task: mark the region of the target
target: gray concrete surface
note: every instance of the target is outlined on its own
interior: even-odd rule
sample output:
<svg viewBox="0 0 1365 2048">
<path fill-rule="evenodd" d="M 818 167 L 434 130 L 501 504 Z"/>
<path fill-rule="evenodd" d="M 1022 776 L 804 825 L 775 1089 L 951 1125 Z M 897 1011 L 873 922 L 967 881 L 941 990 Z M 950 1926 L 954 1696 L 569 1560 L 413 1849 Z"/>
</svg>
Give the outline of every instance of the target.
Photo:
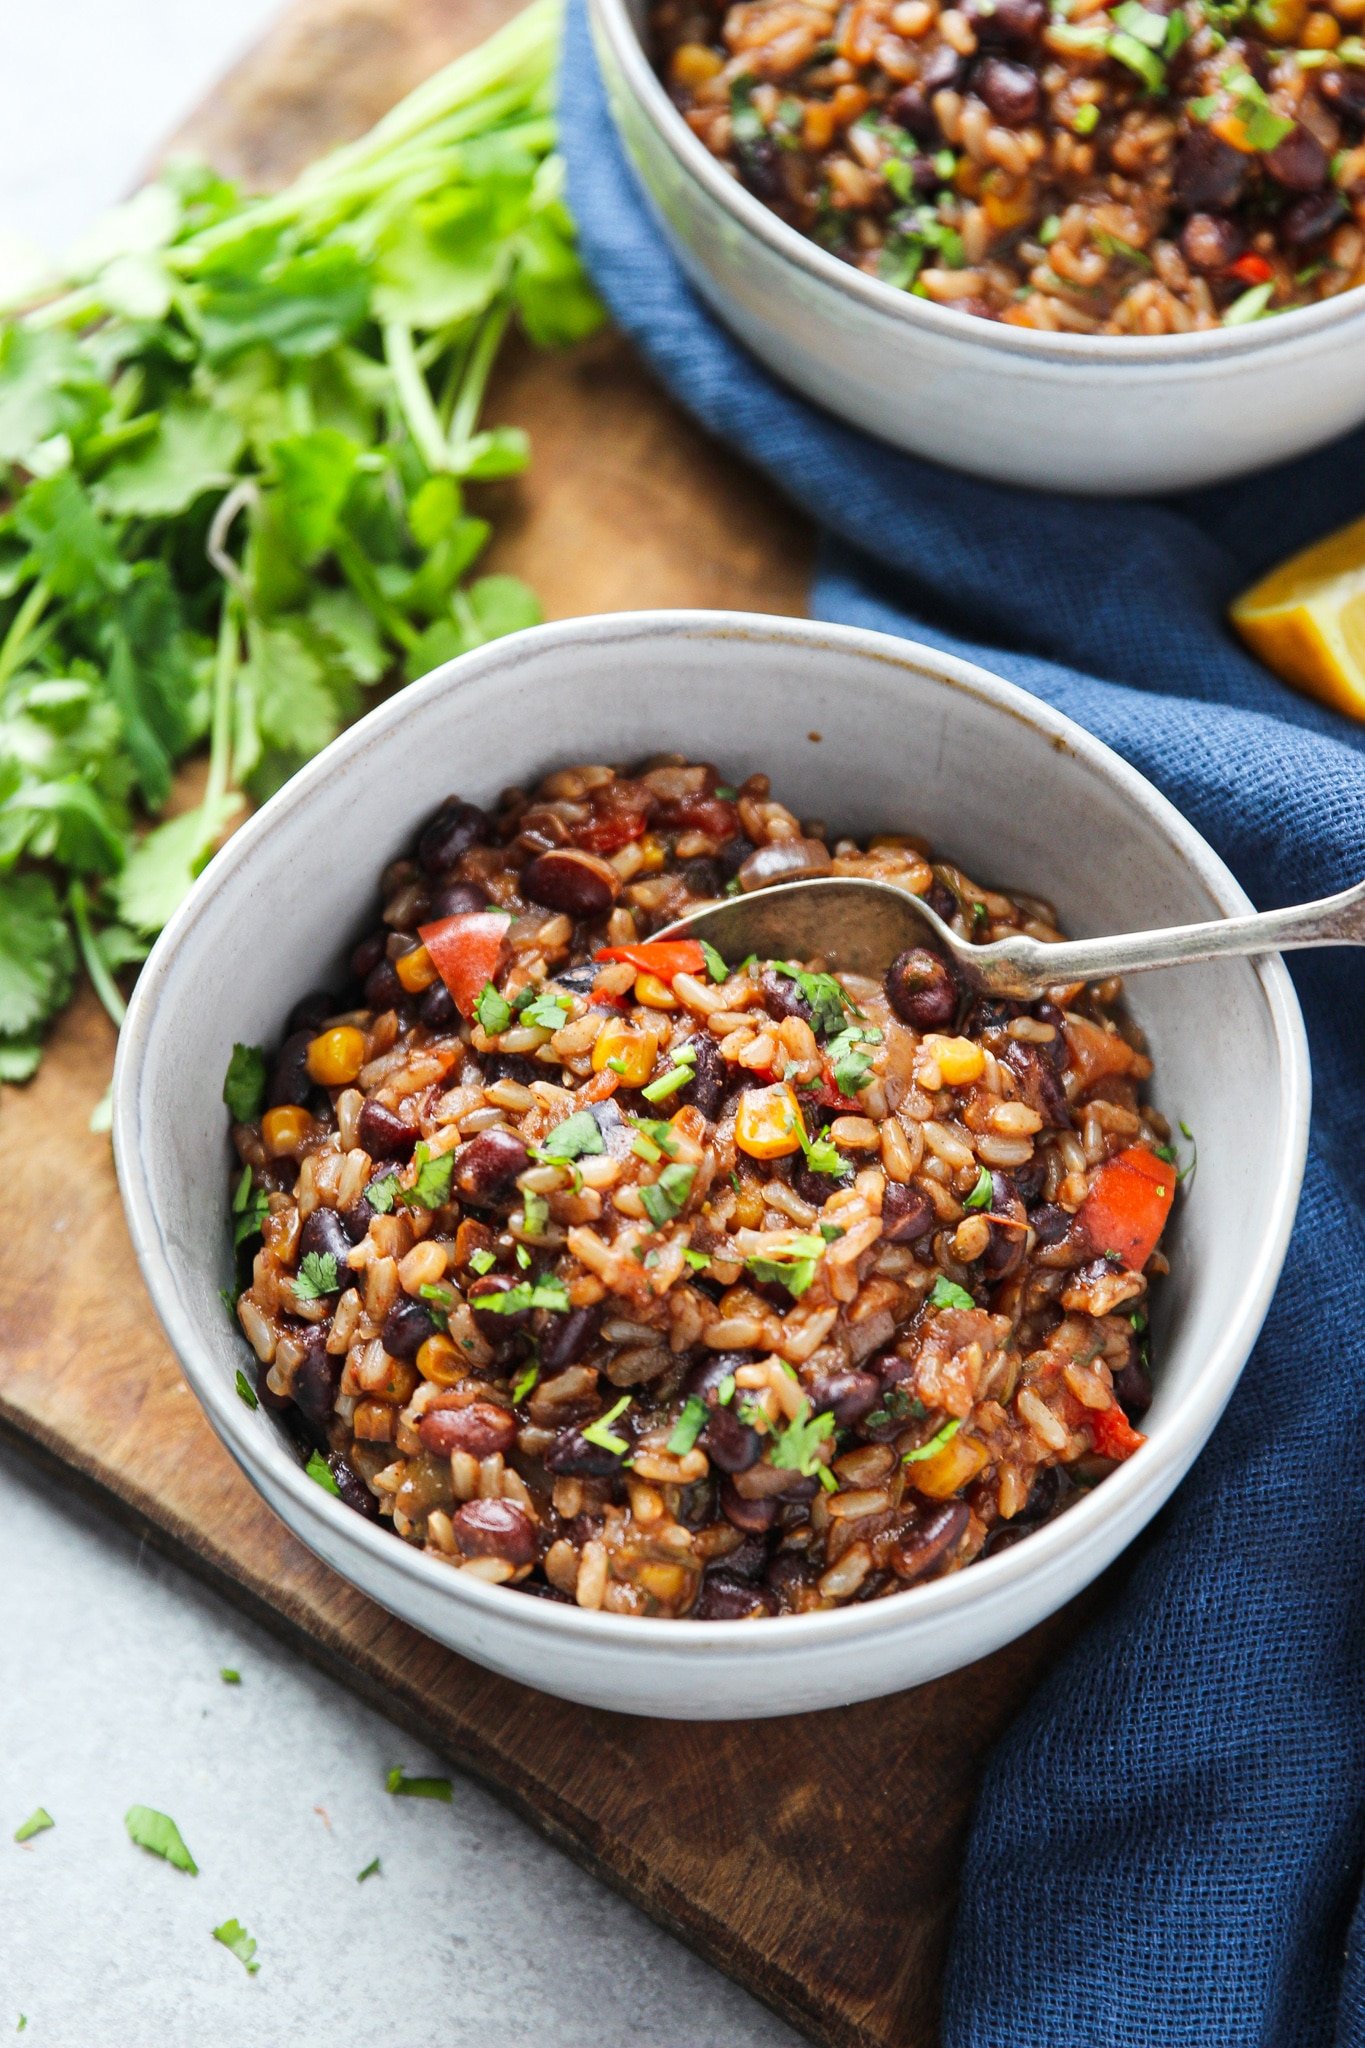
<svg viewBox="0 0 1365 2048">
<path fill-rule="evenodd" d="M 451 1806 L 390 1797 L 383 1782 L 391 1765 L 440 1773 L 442 1765 L 108 1522 L 59 1497 L 14 1454 L 0 1452 L 0 2040 L 25 2017 L 24 2048 L 351 2048 L 436 2042 L 454 2048 L 795 2048 L 797 2036 L 472 1786 L 456 1782 Z M 15 239 L 60 250 L 129 185 L 156 144 L 273 11 L 274 0 L 0 0 L 0 271 Z M 133 1802 L 172 1814 L 201 1868 L 193 1878 L 131 1846 L 122 1819 Z M 251 1977 L 210 1931 L 235 1916 L 259 1942 L 259 1972 Z M 42 1804 L 57 1826 L 20 1847 L 11 1835 Z M 360 1885 L 356 1874 L 378 1855 L 383 1872 Z M 240 1669 L 240 1687 L 222 1683 L 221 1666 Z"/>
</svg>

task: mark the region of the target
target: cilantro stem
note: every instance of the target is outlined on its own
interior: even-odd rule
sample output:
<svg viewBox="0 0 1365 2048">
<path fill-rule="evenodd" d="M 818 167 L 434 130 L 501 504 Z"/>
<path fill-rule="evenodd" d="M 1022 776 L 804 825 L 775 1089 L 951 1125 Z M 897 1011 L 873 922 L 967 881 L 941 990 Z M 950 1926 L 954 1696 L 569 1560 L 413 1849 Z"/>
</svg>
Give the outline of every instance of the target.
<svg viewBox="0 0 1365 2048">
<path fill-rule="evenodd" d="M 475 429 L 490 372 L 510 315 L 510 304 L 504 303 L 490 311 L 475 339 L 467 360 L 451 420 L 450 441 L 457 449 L 470 439 Z"/>
<path fill-rule="evenodd" d="M 362 554 L 349 535 L 339 530 L 333 541 L 333 553 L 347 580 L 356 594 L 381 622 L 385 631 L 397 644 L 409 653 L 419 645 L 420 635 L 385 597 Z"/>
<path fill-rule="evenodd" d="M 240 662 L 240 636 L 236 595 L 229 585 L 221 610 L 213 676 L 209 767 L 203 802 L 205 814 L 210 815 L 229 789 L 232 712 L 234 685 Z"/>
<path fill-rule="evenodd" d="M 31 634 L 50 600 L 51 592 L 45 581 L 39 579 L 32 585 L 18 608 L 0 645 L 0 689 L 5 685 L 20 666 Z"/>
<path fill-rule="evenodd" d="M 398 321 L 383 326 L 383 351 L 392 376 L 399 407 L 412 438 L 428 469 L 434 473 L 447 472 L 451 469 L 451 455 L 427 381 L 418 364 L 411 329 Z"/>
<path fill-rule="evenodd" d="M 68 893 L 68 903 L 83 963 L 92 985 L 117 1030 L 121 1029 L 126 1013 L 126 1004 L 116 983 L 97 947 L 88 914 L 88 904 L 83 883 L 78 879 L 72 879 Z"/>
</svg>

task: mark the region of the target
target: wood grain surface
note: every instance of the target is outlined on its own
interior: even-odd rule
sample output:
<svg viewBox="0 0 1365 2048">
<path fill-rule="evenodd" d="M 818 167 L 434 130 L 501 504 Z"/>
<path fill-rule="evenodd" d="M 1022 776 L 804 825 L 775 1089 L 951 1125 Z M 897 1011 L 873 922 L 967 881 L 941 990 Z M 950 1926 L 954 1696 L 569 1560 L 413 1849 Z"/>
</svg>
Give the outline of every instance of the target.
<svg viewBox="0 0 1365 2048">
<path fill-rule="evenodd" d="M 819 2041 L 868 2048 L 928 2048 L 937 2038 L 938 1989 L 965 1829 L 983 1754 L 1083 1617 L 1076 1606 L 990 1660 L 913 1693 L 837 1712 L 752 1726 L 659 1724 L 566 1706 L 478 1670 L 389 1617 L 307 1553 L 256 1496 L 205 1425 L 156 1324 L 131 1258 L 106 1138 L 89 1134 L 88 1115 L 108 1082 L 114 1033 L 87 991 L 56 1027 L 40 1075 L 26 1090 L 0 1090 L 0 1141 L 9 1183 L 25 1196 L 12 1210 L 0 1287 L 0 1431 L 46 1463 L 56 1484 L 90 1492 L 373 1704 L 498 1792 L 541 1830 Z M 771 490 L 688 423 L 618 338 L 606 335 L 566 358 L 513 352 L 492 396 L 492 415 L 526 426 L 535 446 L 531 474 L 501 501 L 497 564 L 528 577 L 552 616 L 637 606 L 714 605 L 793 613 L 803 609 L 811 536 Z M 501 0 L 304 0 L 224 82 L 176 142 L 257 188 L 277 183 L 323 147 L 357 132 L 436 65 L 488 32 L 508 10 Z"/>
</svg>

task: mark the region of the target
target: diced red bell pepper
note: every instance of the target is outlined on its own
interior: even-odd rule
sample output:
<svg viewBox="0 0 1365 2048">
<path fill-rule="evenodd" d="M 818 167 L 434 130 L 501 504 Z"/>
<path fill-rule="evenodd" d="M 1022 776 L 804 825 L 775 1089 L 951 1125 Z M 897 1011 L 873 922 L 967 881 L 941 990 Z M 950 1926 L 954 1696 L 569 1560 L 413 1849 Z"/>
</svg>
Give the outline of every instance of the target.
<svg viewBox="0 0 1365 2048">
<path fill-rule="evenodd" d="M 576 1100 L 584 1104 L 605 1101 L 613 1095 L 620 1085 L 620 1076 L 608 1070 L 604 1070 L 591 1078 L 576 1094 Z"/>
<path fill-rule="evenodd" d="M 1085 1419 L 1091 1431 L 1094 1449 L 1098 1455 L 1120 1461 L 1126 1459 L 1147 1440 L 1143 1434 L 1133 1429 L 1121 1407 L 1116 1404 L 1104 1411 L 1087 1410 Z"/>
<path fill-rule="evenodd" d="M 1128 1271 L 1141 1271 L 1154 1251 L 1168 1219 L 1175 1192 L 1177 1176 L 1174 1163 L 1163 1161 L 1147 1148 L 1137 1146 L 1116 1155 L 1101 1168 L 1078 1213 L 1078 1222 L 1097 1254 L 1117 1254 Z"/>
<path fill-rule="evenodd" d="M 419 928 L 419 937 L 462 1016 L 467 1020 L 473 1017 L 476 1002 L 485 985 L 495 979 L 505 945 L 510 918 L 504 913 L 484 911 L 459 914 Z"/>
<path fill-rule="evenodd" d="M 656 941 L 599 949 L 594 957 L 600 962 L 625 962 L 664 981 L 670 981 L 679 974 L 701 975 L 705 970 L 705 955 L 698 941 Z"/>
<path fill-rule="evenodd" d="M 621 808 L 600 811 L 573 832 L 574 843 L 582 849 L 602 855 L 607 855 L 642 837 L 646 831 L 647 817 L 643 811 Z"/>
<path fill-rule="evenodd" d="M 1257 285 L 1267 281 L 1273 276 L 1273 267 L 1266 258 L 1256 252 L 1248 252 L 1227 267 L 1226 274 L 1249 285 Z"/>
</svg>

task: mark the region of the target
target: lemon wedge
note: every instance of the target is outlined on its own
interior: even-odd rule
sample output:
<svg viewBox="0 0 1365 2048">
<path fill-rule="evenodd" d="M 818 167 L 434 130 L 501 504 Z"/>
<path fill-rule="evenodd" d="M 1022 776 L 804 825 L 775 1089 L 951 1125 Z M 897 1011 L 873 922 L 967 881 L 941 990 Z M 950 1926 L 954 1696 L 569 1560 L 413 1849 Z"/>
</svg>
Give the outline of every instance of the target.
<svg viewBox="0 0 1365 2048">
<path fill-rule="evenodd" d="M 1356 719 L 1365 720 L 1365 521 L 1364 517 L 1317 542 L 1286 561 L 1235 600 L 1230 610 L 1231 621 L 1252 650 L 1287 683 Z"/>
</svg>

